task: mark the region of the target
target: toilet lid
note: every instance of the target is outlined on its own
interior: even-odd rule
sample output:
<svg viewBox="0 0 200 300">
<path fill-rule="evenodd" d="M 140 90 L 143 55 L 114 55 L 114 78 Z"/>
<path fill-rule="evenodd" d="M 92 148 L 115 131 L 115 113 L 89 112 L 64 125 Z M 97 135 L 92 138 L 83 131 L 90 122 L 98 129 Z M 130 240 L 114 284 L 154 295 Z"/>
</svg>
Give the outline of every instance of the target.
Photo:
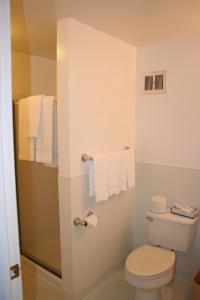
<svg viewBox="0 0 200 300">
<path fill-rule="evenodd" d="M 154 276 L 163 273 L 167 271 L 174 265 L 175 261 L 175 252 L 158 247 L 157 247 L 146 245 L 145 245 L 130 253 L 126 261 L 126 269 L 131 273 L 138 276 Z"/>
</svg>

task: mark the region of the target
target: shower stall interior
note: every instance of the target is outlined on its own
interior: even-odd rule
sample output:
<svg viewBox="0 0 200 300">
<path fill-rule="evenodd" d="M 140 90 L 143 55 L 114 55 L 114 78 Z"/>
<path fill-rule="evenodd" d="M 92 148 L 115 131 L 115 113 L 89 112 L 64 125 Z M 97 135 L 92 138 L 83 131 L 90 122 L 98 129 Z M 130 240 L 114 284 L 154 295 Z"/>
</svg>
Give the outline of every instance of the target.
<svg viewBox="0 0 200 300">
<path fill-rule="evenodd" d="M 54 29 L 51 36 L 52 39 L 50 43 L 44 42 L 45 43 L 36 42 L 40 36 L 40 31 L 35 29 L 38 25 L 34 18 L 32 24 L 29 18 L 28 10 L 24 9 L 30 4 L 26 1 L 20 1 L 16 0 L 11 2 L 11 44 L 12 88 L 13 110 L 14 143 L 15 147 L 15 159 L 16 181 L 18 212 L 20 243 L 21 254 L 33 262 L 60 277 L 61 277 L 61 257 L 59 211 L 58 180 L 58 168 L 33 161 L 23 160 L 19 160 L 19 125 L 21 120 L 19 118 L 19 100 L 30 96 L 39 95 L 54 96 L 56 100 L 57 92 L 57 58 L 56 51 L 57 47 L 56 36 L 56 20 L 52 20 L 52 29 Z M 48 32 L 48 23 L 43 21 L 43 26 Z M 56 119 L 54 122 L 53 136 L 56 131 Z M 33 31 L 35 33 L 34 39 L 30 33 Z M 52 116 L 57 118 L 56 111 Z M 34 11 L 30 16 L 34 16 Z M 56 109 L 56 103 L 53 109 Z M 39 51 L 43 48 L 43 52 Z M 55 150 L 54 154 L 58 152 Z"/>
<path fill-rule="evenodd" d="M 18 159 L 18 127 L 19 117 L 18 110 L 19 108 L 18 101 L 14 101 L 13 107 L 14 117 L 15 147 L 16 177 L 18 206 L 20 237 L 20 242 L 21 254 L 36 263 L 57 275 L 61 277 L 60 237 L 59 228 L 59 212 L 58 189 L 58 182 L 57 177 L 58 169 L 45 166 L 39 163 L 21 160 Z"/>
</svg>

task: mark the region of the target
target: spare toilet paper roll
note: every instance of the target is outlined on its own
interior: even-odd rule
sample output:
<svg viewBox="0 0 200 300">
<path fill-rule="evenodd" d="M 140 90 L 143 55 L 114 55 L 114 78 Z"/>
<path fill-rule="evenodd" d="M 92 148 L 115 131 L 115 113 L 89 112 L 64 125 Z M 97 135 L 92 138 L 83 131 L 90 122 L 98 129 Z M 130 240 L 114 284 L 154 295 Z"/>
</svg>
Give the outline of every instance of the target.
<svg viewBox="0 0 200 300">
<path fill-rule="evenodd" d="M 167 210 L 167 198 L 164 196 L 155 196 L 153 197 L 152 198 L 151 207 L 151 211 L 155 213 L 165 213 Z"/>
<path fill-rule="evenodd" d="M 98 216 L 94 214 L 92 214 L 88 216 L 84 219 L 87 221 L 88 225 L 89 226 L 93 227 L 97 227 L 99 220 Z"/>
</svg>

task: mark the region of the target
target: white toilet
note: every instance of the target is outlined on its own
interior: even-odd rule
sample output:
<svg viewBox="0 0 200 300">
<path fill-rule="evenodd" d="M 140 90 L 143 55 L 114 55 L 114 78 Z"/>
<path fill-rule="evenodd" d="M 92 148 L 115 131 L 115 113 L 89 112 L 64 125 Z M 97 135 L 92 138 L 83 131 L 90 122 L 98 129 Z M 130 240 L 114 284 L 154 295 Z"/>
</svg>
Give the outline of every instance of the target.
<svg viewBox="0 0 200 300">
<path fill-rule="evenodd" d="M 149 240 L 153 245 L 145 245 L 132 251 L 126 259 L 125 272 L 125 277 L 129 284 L 133 285 L 136 289 L 134 300 L 150 300 L 171 299 L 173 295 L 172 289 L 164 287 L 172 280 L 174 274 L 175 260 L 176 256 L 174 251 L 187 252 L 192 244 L 196 222 L 197 222 L 197 218 L 191 219 L 173 214 L 169 212 L 161 214 L 146 212 L 146 218 L 148 222 L 148 234 Z M 165 294 L 165 296 L 160 296 Z"/>
</svg>

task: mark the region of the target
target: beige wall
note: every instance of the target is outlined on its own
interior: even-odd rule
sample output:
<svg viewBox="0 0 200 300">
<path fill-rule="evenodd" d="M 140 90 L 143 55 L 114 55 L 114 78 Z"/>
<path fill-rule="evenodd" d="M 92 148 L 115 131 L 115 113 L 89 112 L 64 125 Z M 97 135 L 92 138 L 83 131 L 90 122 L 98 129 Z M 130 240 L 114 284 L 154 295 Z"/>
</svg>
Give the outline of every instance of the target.
<svg viewBox="0 0 200 300">
<path fill-rule="evenodd" d="M 85 152 L 91 155 L 121 150 L 126 146 L 134 147 L 134 89 L 135 67 L 135 48 L 102 32 L 93 29 L 72 19 L 65 19 L 58 22 L 58 77 L 57 82 L 58 86 L 59 136 L 59 156 L 60 208 L 63 216 L 61 227 L 62 240 L 63 262 L 67 265 L 63 265 L 63 285 L 66 293 L 76 295 L 86 292 L 106 276 L 118 268 L 125 258 L 131 248 L 131 232 L 133 191 L 129 191 L 112 198 L 105 203 L 96 204 L 94 199 L 89 198 L 88 191 L 88 177 L 86 163 L 81 162 L 81 153 Z M 93 211 L 101 218 L 98 228 L 85 229 L 73 226 L 73 219 L 77 216 L 83 218 L 89 210 Z M 68 187 L 70 198 L 67 200 L 67 194 L 66 187 Z M 71 269 L 68 261 L 72 260 Z M 70 227 L 66 227 L 70 220 Z M 69 278 L 73 279 L 69 284 Z M 65 202 L 69 201 L 68 206 Z M 66 207 L 70 208 L 68 212 Z"/>
<path fill-rule="evenodd" d="M 31 60 L 29 55 L 27 55 L 12 51 L 12 88 L 13 100 L 18 100 L 31 94 Z"/>
<path fill-rule="evenodd" d="M 44 58 L 33 56 L 28 55 L 21 53 L 12 51 L 12 82 L 13 96 L 13 100 L 17 100 L 24 97 L 31 95 L 39 94 L 56 95 L 56 61 Z"/>
</svg>

